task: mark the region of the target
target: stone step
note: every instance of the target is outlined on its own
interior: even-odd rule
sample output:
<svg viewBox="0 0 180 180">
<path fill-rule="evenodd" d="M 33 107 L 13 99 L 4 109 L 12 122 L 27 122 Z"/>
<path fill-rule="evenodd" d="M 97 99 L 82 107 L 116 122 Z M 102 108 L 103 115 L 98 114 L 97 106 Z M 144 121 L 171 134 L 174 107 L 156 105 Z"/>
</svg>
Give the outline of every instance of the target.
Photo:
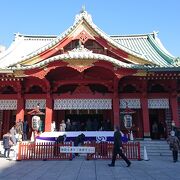
<svg viewBox="0 0 180 180">
<path fill-rule="evenodd" d="M 140 141 L 141 144 L 167 144 L 167 142 L 165 141 L 157 141 L 159 142 L 153 141 Z"/>
<path fill-rule="evenodd" d="M 169 146 L 166 141 L 167 140 L 162 141 L 164 140 L 155 141 L 151 140 L 147 141 L 140 141 L 141 157 L 145 156 L 144 155 L 144 146 L 146 147 L 147 155 L 150 156 L 171 156 L 172 154 L 172 153 L 169 148 Z"/>
</svg>

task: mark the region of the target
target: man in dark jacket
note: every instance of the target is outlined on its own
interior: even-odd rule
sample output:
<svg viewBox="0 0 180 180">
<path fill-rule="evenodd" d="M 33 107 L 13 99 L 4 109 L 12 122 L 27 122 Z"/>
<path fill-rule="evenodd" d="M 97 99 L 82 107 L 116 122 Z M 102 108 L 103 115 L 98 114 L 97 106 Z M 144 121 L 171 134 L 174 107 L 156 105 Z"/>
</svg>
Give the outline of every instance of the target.
<svg viewBox="0 0 180 180">
<path fill-rule="evenodd" d="M 84 144 L 85 139 L 85 135 L 82 133 L 76 137 L 74 141 L 74 146 L 80 146 Z M 78 156 L 78 153 L 75 153 L 75 156 Z"/>
<path fill-rule="evenodd" d="M 65 133 L 64 135 L 58 136 L 56 140 L 56 143 L 59 143 L 57 144 L 65 142 L 66 138 L 66 137 Z"/>
<path fill-rule="evenodd" d="M 59 149 L 60 145 L 64 145 L 63 144 L 66 140 L 66 135 L 64 134 L 65 135 L 58 136 L 56 140 L 55 138 L 54 151 L 54 156 L 58 156 L 59 154 Z"/>
<path fill-rule="evenodd" d="M 116 127 L 115 129 L 114 136 L 114 142 L 113 151 L 113 155 L 111 164 L 107 164 L 111 167 L 114 167 L 115 166 L 115 162 L 117 154 L 119 154 L 122 158 L 127 164 L 127 168 L 128 167 L 132 164 L 131 163 L 127 158 L 122 151 L 123 148 L 121 138 L 121 134 L 119 128 L 120 127 Z"/>
<path fill-rule="evenodd" d="M 74 141 L 74 146 L 76 146 L 83 145 L 85 140 L 85 135 L 82 133 L 76 137 Z"/>
</svg>

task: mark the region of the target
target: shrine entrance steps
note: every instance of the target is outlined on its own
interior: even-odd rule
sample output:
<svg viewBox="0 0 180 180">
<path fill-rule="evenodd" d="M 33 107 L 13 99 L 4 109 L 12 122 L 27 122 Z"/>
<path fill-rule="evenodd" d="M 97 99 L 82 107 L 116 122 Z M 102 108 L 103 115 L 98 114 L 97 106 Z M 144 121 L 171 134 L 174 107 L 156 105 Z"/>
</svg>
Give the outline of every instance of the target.
<svg viewBox="0 0 180 180">
<path fill-rule="evenodd" d="M 144 146 L 146 147 L 147 155 L 150 156 L 172 156 L 172 153 L 169 148 L 169 145 L 168 145 L 166 140 L 140 140 L 142 141 L 138 141 L 140 142 L 141 154 L 141 158 L 143 158 L 144 152 Z"/>
</svg>

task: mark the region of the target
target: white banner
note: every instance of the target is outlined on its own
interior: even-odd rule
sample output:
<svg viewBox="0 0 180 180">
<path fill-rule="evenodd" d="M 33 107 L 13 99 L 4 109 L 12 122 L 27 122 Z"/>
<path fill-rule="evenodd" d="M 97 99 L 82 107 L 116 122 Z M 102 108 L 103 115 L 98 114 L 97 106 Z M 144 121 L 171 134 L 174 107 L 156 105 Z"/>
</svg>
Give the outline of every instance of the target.
<svg viewBox="0 0 180 180">
<path fill-rule="evenodd" d="M 95 147 L 82 147 L 80 146 L 76 147 L 72 146 L 74 147 L 66 146 L 61 146 L 60 149 L 60 153 L 95 153 Z"/>
</svg>

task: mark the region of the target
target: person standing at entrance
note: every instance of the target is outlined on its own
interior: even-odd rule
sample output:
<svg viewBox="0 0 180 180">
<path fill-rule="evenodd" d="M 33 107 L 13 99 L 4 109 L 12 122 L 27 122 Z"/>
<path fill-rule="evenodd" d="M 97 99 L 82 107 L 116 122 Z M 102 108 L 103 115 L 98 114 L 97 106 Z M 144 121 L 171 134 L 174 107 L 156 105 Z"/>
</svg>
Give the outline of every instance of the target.
<svg viewBox="0 0 180 180">
<path fill-rule="evenodd" d="M 19 120 L 16 124 L 16 131 L 18 135 L 18 142 L 21 142 L 22 141 L 23 131 L 23 122 L 20 118 Z"/>
<path fill-rule="evenodd" d="M 178 151 L 180 148 L 180 143 L 179 139 L 175 136 L 175 131 L 171 131 L 170 134 L 170 135 L 167 139 L 167 141 L 170 147 L 170 149 L 172 152 L 173 157 L 173 161 L 176 162 L 178 161 Z"/>
<path fill-rule="evenodd" d="M 64 120 L 62 120 L 60 126 L 60 130 L 61 132 L 65 132 L 66 128 L 66 125 Z"/>
<path fill-rule="evenodd" d="M 153 139 L 157 139 L 158 137 L 158 125 L 156 121 L 154 121 L 154 123 L 152 125 L 152 129 Z"/>
<path fill-rule="evenodd" d="M 29 131 L 29 126 L 27 120 L 24 120 L 23 125 L 23 141 L 26 141 L 27 139 L 27 135 Z"/>
<path fill-rule="evenodd" d="M 51 126 L 51 132 L 55 132 L 56 130 L 56 125 L 55 121 L 52 121 Z"/>
<path fill-rule="evenodd" d="M 72 127 L 70 119 L 67 119 L 66 126 L 66 131 L 71 131 Z"/>
<path fill-rule="evenodd" d="M 14 125 L 10 130 L 10 132 L 12 139 L 14 145 L 16 145 L 16 144 L 18 140 L 17 138 L 16 125 Z"/>
<path fill-rule="evenodd" d="M 111 167 L 114 167 L 115 166 L 115 162 L 117 154 L 119 154 L 126 163 L 127 163 L 127 167 L 128 167 L 132 164 L 131 163 L 128 159 L 124 154 L 123 151 L 123 147 L 121 137 L 121 133 L 118 126 L 117 128 L 116 126 L 114 134 L 114 140 L 113 153 L 112 160 L 111 164 L 107 164 Z"/>
<path fill-rule="evenodd" d="M 164 125 L 162 121 L 160 121 L 158 125 L 159 138 L 162 139 L 160 138 L 164 138 L 164 134 L 165 130 Z"/>
</svg>

